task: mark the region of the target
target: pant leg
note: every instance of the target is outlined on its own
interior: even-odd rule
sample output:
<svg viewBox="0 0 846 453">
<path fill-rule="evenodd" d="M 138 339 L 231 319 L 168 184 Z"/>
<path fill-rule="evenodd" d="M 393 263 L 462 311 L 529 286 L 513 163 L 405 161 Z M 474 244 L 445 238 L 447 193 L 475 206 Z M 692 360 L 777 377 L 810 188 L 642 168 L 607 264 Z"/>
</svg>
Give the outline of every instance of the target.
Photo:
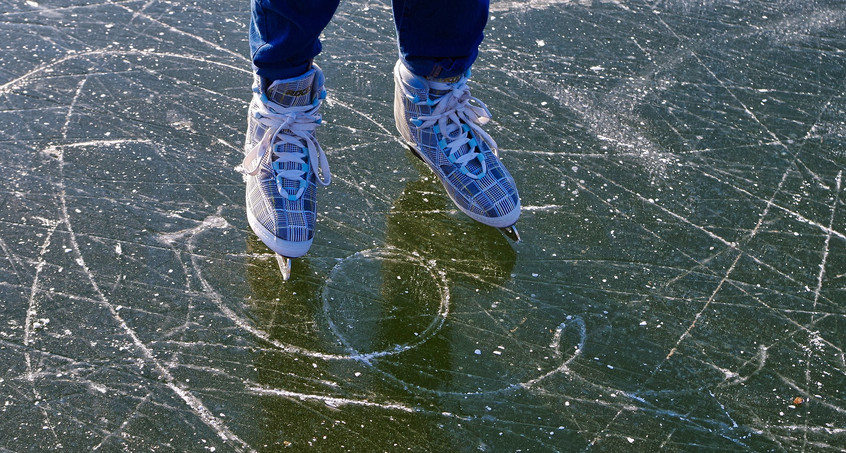
<svg viewBox="0 0 846 453">
<path fill-rule="evenodd" d="M 250 48 L 254 70 L 259 76 L 270 81 L 295 77 L 307 71 L 313 59 L 321 50 L 319 35 L 329 22 L 337 8 L 340 0 L 252 0 L 252 14 L 249 35 Z"/>
<path fill-rule="evenodd" d="M 489 0 L 393 0 L 392 5 L 398 40 L 400 56 L 408 68 L 416 75 L 427 77 L 449 77 L 461 74 L 471 66 L 478 54 L 478 48 L 483 38 L 483 31 L 487 21 L 489 9 Z"/>
</svg>

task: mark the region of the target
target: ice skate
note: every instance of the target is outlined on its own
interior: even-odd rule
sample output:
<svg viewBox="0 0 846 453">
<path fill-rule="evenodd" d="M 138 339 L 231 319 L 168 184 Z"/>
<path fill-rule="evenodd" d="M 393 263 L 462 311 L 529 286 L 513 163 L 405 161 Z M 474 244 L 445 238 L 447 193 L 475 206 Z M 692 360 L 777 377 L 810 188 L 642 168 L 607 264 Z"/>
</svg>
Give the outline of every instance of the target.
<svg viewBox="0 0 846 453">
<path fill-rule="evenodd" d="M 276 254 L 280 270 L 286 281 L 291 275 L 291 259 L 305 255 L 312 244 L 315 230 L 317 185 L 328 185 L 331 177 L 325 153 L 316 141 L 314 132 L 322 120 L 318 109 L 325 95 L 323 74 L 319 67 L 315 66 L 302 76 L 274 82 L 264 89 L 260 79 L 256 77 L 248 117 L 248 126 L 245 143 L 245 157 L 242 165 L 246 183 L 246 206 L 248 222 L 258 238 Z"/>
<path fill-rule="evenodd" d="M 520 199 L 513 179 L 498 157 L 496 143 L 481 127 L 491 119 L 490 113 L 482 101 L 470 96 L 468 84 L 469 71 L 459 76 L 446 79 L 427 79 L 413 74 L 399 60 L 394 69 L 395 88 L 394 113 L 397 129 L 416 156 L 425 162 L 437 176 L 458 208 L 473 219 L 487 225 L 498 228 L 510 239 L 518 242 L 520 238 L 514 225 L 520 216 Z"/>
</svg>

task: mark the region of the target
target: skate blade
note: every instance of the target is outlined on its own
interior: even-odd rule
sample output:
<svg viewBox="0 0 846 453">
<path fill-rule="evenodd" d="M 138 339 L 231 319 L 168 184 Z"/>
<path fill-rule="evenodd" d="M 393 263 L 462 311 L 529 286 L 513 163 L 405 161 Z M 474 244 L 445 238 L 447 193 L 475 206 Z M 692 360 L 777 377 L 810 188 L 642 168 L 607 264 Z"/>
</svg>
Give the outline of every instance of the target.
<svg viewBox="0 0 846 453">
<path fill-rule="evenodd" d="M 511 227 L 500 228 L 500 230 L 504 235 L 510 239 L 515 242 L 520 242 L 521 238 L 519 233 L 515 225 L 509 226 Z"/>
<path fill-rule="evenodd" d="M 279 254 L 275 255 L 283 280 L 288 281 L 291 275 L 292 263 L 291 259 L 286 257 Z"/>
</svg>

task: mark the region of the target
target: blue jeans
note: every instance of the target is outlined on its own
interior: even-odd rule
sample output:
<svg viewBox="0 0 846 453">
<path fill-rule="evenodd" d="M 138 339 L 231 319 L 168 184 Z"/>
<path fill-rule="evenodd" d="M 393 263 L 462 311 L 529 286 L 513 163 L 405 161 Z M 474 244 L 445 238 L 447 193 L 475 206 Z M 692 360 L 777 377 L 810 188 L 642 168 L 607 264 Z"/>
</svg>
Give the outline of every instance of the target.
<svg viewBox="0 0 846 453">
<path fill-rule="evenodd" d="M 489 0 L 392 0 L 392 4 L 400 57 L 414 74 L 426 77 L 449 77 L 461 74 L 469 68 L 476 59 L 488 16 Z M 306 72 L 315 56 L 321 51 L 320 34 L 335 13 L 340 0 L 252 0 L 252 16 L 249 35 L 251 54 L 255 73 L 269 81 L 295 77 Z"/>
</svg>

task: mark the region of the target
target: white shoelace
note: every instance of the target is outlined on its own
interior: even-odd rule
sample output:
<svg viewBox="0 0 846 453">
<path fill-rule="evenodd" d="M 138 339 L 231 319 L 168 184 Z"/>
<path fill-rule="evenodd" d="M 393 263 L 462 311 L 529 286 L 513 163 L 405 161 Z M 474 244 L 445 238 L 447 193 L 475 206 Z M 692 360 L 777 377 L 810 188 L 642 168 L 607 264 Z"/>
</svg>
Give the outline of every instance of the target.
<svg viewBox="0 0 846 453">
<path fill-rule="evenodd" d="M 308 165 L 308 170 L 274 170 L 275 176 L 298 182 L 300 187 L 293 199 L 299 198 L 306 188 L 305 179 L 307 171 L 312 171 L 320 185 L 326 186 L 330 184 L 331 176 L 327 158 L 321 146 L 314 139 L 312 134 L 320 124 L 321 117 L 318 111 L 319 101 L 309 105 L 292 107 L 284 107 L 268 99 L 265 95 L 254 92 L 255 119 L 267 128 L 262 138 L 246 155 L 242 164 L 243 172 L 248 175 L 255 175 L 259 172 L 262 160 L 269 150 L 275 154 L 277 162 L 293 162 Z M 304 154 L 282 151 L 282 145 L 286 143 L 308 151 L 309 164 L 303 160 Z M 279 192 L 285 194 L 281 183 L 277 180 Z M 288 130 L 290 134 L 280 132 Z M 278 135 L 278 141 L 273 142 Z"/>
<path fill-rule="evenodd" d="M 480 145 L 468 135 L 471 129 L 482 141 L 487 143 L 494 154 L 497 155 L 498 149 L 494 140 L 481 126 L 489 122 L 491 118 L 491 113 L 483 102 L 471 96 L 465 79 L 453 84 L 430 82 L 430 87 L 449 89 L 445 94 L 434 100 L 420 101 L 416 96 L 412 96 L 412 101 L 419 105 L 428 105 L 434 108 L 429 115 L 419 115 L 415 124 L 419 127 L 435 126 L 437 131 L 445 138 L 441 145 L 448 149 L 448 157 L 450 161 L 459 166 L 461 173 L 475 179 L 481 179 L 487 172 L 484 156 L 474 150 Z M 476 175 L 467 171 L 466 165 L 474 159 L 478 159 L 482 169 L 480 174 Z M 468 145 L 468 153 L 458 156 L 459 151 L 464 145 Z M 451 137 L 459 129 L 458 135 Z M 471 102 L 478 104 L 474 106 Z"/>
</svg>

